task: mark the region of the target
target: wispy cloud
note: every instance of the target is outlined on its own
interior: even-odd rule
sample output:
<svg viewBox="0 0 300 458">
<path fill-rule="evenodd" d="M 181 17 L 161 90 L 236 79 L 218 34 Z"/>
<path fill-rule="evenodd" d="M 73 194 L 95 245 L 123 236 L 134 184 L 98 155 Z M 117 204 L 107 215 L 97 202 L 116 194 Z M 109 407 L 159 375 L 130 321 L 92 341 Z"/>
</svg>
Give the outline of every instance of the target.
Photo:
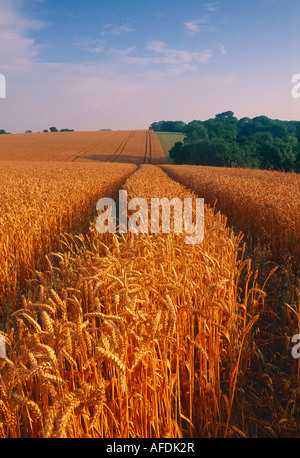
<svg viewBox="0 0 300 458">
<path fill-rule="evenodd" d="M 55 19 L 49 34 L 31 32 L 47 27 L 48 23 L 33 19 L 35 11 L 44 19 L 51 2 L 42 10 L 28 7 L 40 0 L 0 0 L 0 71 L 7 79 L 7 98 L 1 100 L 0 127 L 10 132 L 23 132 L 28 129 L 36 131 L 54 125 L 82 130 L 97 130 L 102 127 L 119 128 L 144 128 L 156 119 L 182 119 L 187 122 L 193 119 L 206 119 L 222 111 L 233 109 L 237 116 L 254 116 L 262 113 L 268 107 L 266 115 L 288 119 L 299 119 L 299 109 L 288 95 L 290 85 L 285 83 L 284 74 L 271 82 L 269 77 L 271 60 L 264 63 L 260 42 L 253 41 L 258 58 L 251 67 L 251 71 L 242 65 L 247 59 L 238 49 L 226 49 L 236 34 L 236 26 L 246 27 L 244 7 L 238 8 L 234 15 L 221 0 L 204 0 L 199 16 L 192 14 L 181 19 L 181 33 L 185 33 L 185 43 L 177 46 L 172 27 L 168 32 L 163 22 L 167 19 L 175 24 L 178 18 L 176 9 L 160 16 L 162 8 L 158 7 L 156 13 L 144 3 L 140 8 L 144 20 L 146 10 L 157 28 L 143 31 L 139 21 L 134 32 L 135 22 L 129 23 L 139 17 L 121 20 L 111 18 L 117 13 L 107 6 L 111 14 L 99 18 L 99 29 L 95 35 L 85 20 L 79 28 L 76 20 L 66 24 L 63 36 L 69 36 L 59 53 L 55 53 L 54 47 L 59 37 L 55 36 L 61 26 Z M 222 13 L 229 26 L 218 36 L 214 36 L 204 48 L 193 46 L 201 42 L 202 34 L 216 29 L 222 22 L 217 22 L 221 5 L 225 6 Z M 286 38 L 285 61 L 293 47 L 287 24 L 282 27 L 273 39 Z M 78 48 L 94 54 L 83 62 L 82 56 L 68 48 L 70 38 Z M 232 56 L 232 74 L 227 74 L 222 56 L 229 52 Z M 86 5 L 79 1 L 77 7 L 65 14 L 68 20 L 72 14 L 77 18 Z M 259 4 L 271 1 L 280 8 L 287 0 L 260 0 Z M 250 2 L 246 10 L 251 8 L 258 19 L 256 2 Z M 52 46 L 49 59 L 42 50 Z M 156 36 L 164 36 L 163 41 L 150 39 Z M 254 24 L 249 24 L 250 30 L 255 34 Z M 282 65 L 285 72 L 293 72 Z M 295 5 L 300 0 L 289 0 Z M 275 92 L 279 97 L 271 98 Z M 133 38 L 129 42 L 123 38 Z M 102 20 L 108 22 L 104 27 Z"/>
<path fill-rule="evenodd" d="M 149 41 L 145 49 L 139 49 L 136 45 L 122 49 L 114 47 L 108 50 L 106 55 L 108 59 L 105 64 L 113 68 L 115 73 L 123 75 L 130 74 L 138 78 L 144 79 L 148 81 L 153 78 L 157 81 L 163 81 L 167 78 L 186 74 L 190 75 L 195 72 L 203 65 L 208 63 L 213 58 L 213 54 L 211 50 L 207 49 L 197 52 L 185 49 L 172 48 L 168 43 L 156 40 Z"/>
<path fill-rule="evenodd" d="M 204 4 L 204 6 L 208 11 L 213 12 L 218 10 L 219 6 L 219 2 L 215 2 L 213 3 L 208 3 Z"/>
<path fill-rule="evenodd" d="M 47 24 L 45 22 L 29 18 L 23 15 L 19 12 L 18 8 L 23 2 L 19 0 L 0 0 L 0 23 L 1 29 L 10 28 L 17 28 L 19 32 L 25 32 L 29 30 L 39 30 Z"/>
<path fill-rule="evenodd" d="M 24 70 L 29 67 L 34 58 L 38 56 L 40 49 L 33 39 L 29 38 L 29 32 L 32 30 L 39 30 L 47 25 L 46 23 L 28 18 L 21 14 L 18 9 L 20 2 L 15 0 L 0 0 L 0 68 L 4 71 L 17 71 Z"/>
<path fill-rule="evenodd" d="M 122 25 L 106 24 L 104 27 L 105 30 L 102 32 L 102 36 L 108 35 L 117 36 L 127 33 L 132 32 L 136 30 L 129 25 L 127 24 Z"/>
<path fill-rule="evenodd" d="M 208 25 L 210 18 L 208 15 L 201 18 L 189 21 L 185 21 L 184 24 L 187 36 L 190 37 L 202 32 L 213 31 L 215 30 L 215 27 L 209 24 Z"/>
<path fill-rule="evenodd" d="M 169 47 L 167 43 L 160 41 L 155 40 L 148 43 L 147 49 L 156 53 L 160 55 L 157 59 L 157 63 L 171 64 L 175 65 L 188 64 L 204 64 L 208 62 L 212 56 L 211 50 L 207 50 L 200 52 L 195 52 L 187 50 L 180 50 Z"/>
<path fill-rule="evenodd" d="M 91 40 L 93 39 L 84 39 L 82 40 L 74 43 L 74 47 L 75 46 L 82 50 L 94 53 L 99 53 L 103 52 L 104 48 L 105 40 L 97 39 Z"/>
<path fill-rule="evenodd" d="M 227 50 L 223 44 L 221 43 L 217 43 L 217 44 L 219 47 L 222 54 L 223 55 L 227 54 Z"/>
<path fill-rule="evenodd" d="M 115 61 L 122 60 L 122 58 L 127 58 L 125 57 L 129 56 L 137 50 L 137 47 L 133 46 L 130 47 L 122 49 L 114 47 L 115 48 L 110 48 L 108 51 L 108 55 L 111 57 L 113 57 Z"/>
<path fill-rule="evenodd" d="M 196 34 L 201 32 L 201 27 L 199 23 L 199 20 L 195 20 L 193 21 L 186 21 L 184 24 L 186 29 L 187 35 L 192 36 Z"/>
</svg>

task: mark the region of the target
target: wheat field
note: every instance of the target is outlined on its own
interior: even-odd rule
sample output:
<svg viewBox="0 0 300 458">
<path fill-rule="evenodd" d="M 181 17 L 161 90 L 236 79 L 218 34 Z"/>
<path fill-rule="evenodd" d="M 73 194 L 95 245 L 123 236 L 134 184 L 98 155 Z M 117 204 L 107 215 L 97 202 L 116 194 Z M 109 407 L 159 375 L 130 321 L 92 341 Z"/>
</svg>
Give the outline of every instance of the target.
<svg viewBox="0 0 300 458">
<path fill-rule="evenodd" d="M 269 172 L 184 166 L 152 165 L 161 161 L 159 139 L 153 132 L 137 131 L 95 133 L 95 137 L 84 138 L 81 151 L 78 145 L 60 145 L 52 162 L 45 160 L 50 150 L 61 133 L 51 136 L 52 146 L 45 145 L 44 160 L 30 160 L 39 150 L 39 141 L 30 150 L 24 145 L 24 161 L 18 161 L 15 152 L 9 160 L 0 160 L 1 183 L 0 252 L 0 338 L 5 341 L 6 355 L 0 355 L 0 436 L 4 438 L 125 438 L 274 437 L 297 428 L 300 364 L 290 356 L 290 337 L 300 326 L 300 295 L 295 278 L 290 277 L 280 311 L 270 299 L 275 283 L 281 284 L 274 259 L 276 253 L 287 271 L 296 273 L 299 239 L 298 176 Z M 96 229 L 97 216 L 96 203 L 102 197 L 111 197 L 117 202 L 119 189 L 127 190 L 128 203 L 137 196 L 149 203 L 154 198 L 204 199 L 204 240 L 198 244 L 186 244 L 186 233 L 150 233 L 99 233 Z M 252 236 L 255 247 L 252 253 L 244 239 Z M 112 147 L 106 156 L 97 152 L 106 144 Z M 176 214 L 171 213 L 173 229 Z"/>
<path fill-rule="evenodd" d="M 0 188 L 0 295 L 2 299 L 0 303 L 0 313 L 4 314 L 15 307 L 22 289 L 27 287 L 35 278 L 34 270 L 40 270 L 48 261 L 44 256 L 58 248 L 61 243 L 59 239 L 63 233 L 81 231 L 87 226 L 89 219 L 98 199 L 103 195 L 114 195 L 122 184 L 128 174 L 135 170 L 136 166 L 129 164 L 116 164 L 113 169 L 107 163 L 85 164 L 53 162 L 0 162 L 1 183 Z"/>
<path fill-rule="evenodd" d="M 128 131 L 122 130 L 120 131 L 78 132 L 53 132 L 33 133 L 6 135 L 1 135 L 0 140 L 0 161 L 38 161 L 93 162 L 97 161 L 106 162 L 123 162 L 139 164 L 144 163 L 152 163 L 157 164 L 165 162 L 165 158 L 161 144 L 157 136 L 153 131 L 143 130 L 136 130 Z"/>
<path fill-rule="evenodd" d="M 236 227 L 245 234 L 250 233 L 256 242 L 269 246 L 276 259 L 288 257 L 294 265 L 300 266 L 300 176 L 297 174 L 263 170 L 240 169 L 182 165 L 178 166 L 166 165 L 161 167 L 173 178 L 184 184 L 201 196 L 212 206 L 226 215 L 231 225 Z"/>
<path fill-rule="evenodd" d="M 182 437 L 244 435 L 230 423 L 239 367 L 244 366 L 243 354 L 256 318 L 257 305 L 263 300 L 263 293 L 255 288 L 255 278 L 251 280 L 251 266 L 248 260 L 239 259 L 239 239 L 226 227 L 225 218 L 207 208 L 205 220 L 207 236 L 201 246 L 186 245 L 183 234 L 127 234 L 121 237 L 111 234 L 99 235 L 93 225 L 86 236 L 68 236 L 68 250 L 57 254 L 59 264 L 55 267 L 50 258 L 47 267 L 39 276 L 39 284 L 22 297 L 22 304 L 11 316 L 11 328 L 6 330 L 5 336 L 10 355 L 1 361 L 1 405 L 2 437 Z M 143 165 L 124 184 L 130 199 L 136 195 L 151 198 L 159 187 L 162 196 L 192 197 L 191 193 L 152 165 Z M 239 278 L 242 268 L 248 271 L 244 297 L 238 294 Z"/>
</svg>

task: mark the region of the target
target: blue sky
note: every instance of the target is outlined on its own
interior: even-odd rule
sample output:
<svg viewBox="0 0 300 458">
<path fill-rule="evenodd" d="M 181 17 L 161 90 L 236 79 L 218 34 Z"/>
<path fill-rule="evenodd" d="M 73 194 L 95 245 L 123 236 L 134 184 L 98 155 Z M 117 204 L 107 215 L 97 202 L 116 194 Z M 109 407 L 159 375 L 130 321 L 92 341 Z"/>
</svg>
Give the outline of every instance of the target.
<svg viewBox="0 0 300 458">
<path fill-rule="evenodd" d="M 300 72 L 300 0 L 184 0 L 154 0 L 150 2 L 123 0 L 98 1 L 94 0 L 0 0 L 0 73 L 6 77 L 6 99 L 0 99 L 0 127 L 11 132 L 38 131 L 53 126 L 82 130 L 147 128 L 153 121 L 207 119 L 222 111 L 233 110 L 237 117 L 265 115 L 275 118 L 300 120 L 300 100 L 291 97 L 292 76 Z"/>
</svg>

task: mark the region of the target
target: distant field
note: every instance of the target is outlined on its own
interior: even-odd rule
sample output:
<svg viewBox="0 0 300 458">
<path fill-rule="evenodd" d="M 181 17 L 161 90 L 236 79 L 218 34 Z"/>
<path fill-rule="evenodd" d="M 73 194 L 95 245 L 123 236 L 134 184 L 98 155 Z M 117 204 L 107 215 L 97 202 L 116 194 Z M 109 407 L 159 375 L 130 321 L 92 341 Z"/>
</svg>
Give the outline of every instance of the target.
<svg viewBox="0 0 300 458">
<path fill-rule="evenodd" d="M 182 133 L 158 133 L 145 130 L 43 133 L 0 135 L 0 438 L 152 438 L 283 437 L 295 434 L 299 416 L 299 361 L 295 337 L 300 333 L 300 175 L 273 171 L 170 164 L 169 149 L 184 137 Z M 97 231 L 98 201 L 103 197 L 111 199 L 111 217 L 115 224 L 123 204 L 130 212 L 139 206 L 137 213 L 125 215 L 125 231 Z M 205 200 L 204 236 L 201 243 L 187 243 L 189 202 L 197 209 L 197 196 Z M 152 211 L 152 199 L 162 205 L 159 221 Z M 191 210 L 189 220 L 196 224 L 200 223 L 197 210 Z M 127 199 L 118 201 L 119 190 L 127 190 Z M 170 232 L 161 230 L 169 213 Z M 158 222 L 159 231 L 152 230 L 152 222 Z M 139 201 L 147 204 L 145 214 Z"/>
<path fill-rule="evenodd" d="M 0 161 L 40 161 L 87 162 L 92 161 L 132 163 L 136 164 L 147 163 L 157 164 L 165 161 L 162 147 L 155 133 L 147 130 L 126 130 L 122 131 L 61 132 L 0 135 Z"/>
<path fill-rule="evenodd" d="M 183 142 L 184 136 L 184 134 L 179 132 L 158 132 L 156 133 L 161 143 L 166 159 L 167 162 L 172 162 L 170 158 L 169 157 L 169 150 L 173 147 L 176 142 Z"/>
</svg>

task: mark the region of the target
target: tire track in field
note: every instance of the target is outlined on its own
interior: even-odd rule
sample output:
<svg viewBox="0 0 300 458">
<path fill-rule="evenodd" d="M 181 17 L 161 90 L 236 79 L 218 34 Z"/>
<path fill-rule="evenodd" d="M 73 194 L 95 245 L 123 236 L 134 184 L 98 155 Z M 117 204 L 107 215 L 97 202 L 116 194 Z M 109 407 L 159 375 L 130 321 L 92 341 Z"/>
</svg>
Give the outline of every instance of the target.
<svg viewBox="0 0 300 458">
<path fill-rule="evenodd" d="M 113 134 L 105 138 L 103 138 L 89 145 L 82 150 L 80 150 L 77 154 L 69 156 L 65 161 L 68 162 L 69 160 L 69 159 L 73 158 L 71 162 L 75 162 L 77 158 L 85 154 L 98 145 L 112 137 L 116 136 L 117 132 L 114 132 Z"/>
<path fill-rule="evenodd" d="M 146 138 L 145 147 L 145 151 L 144 155 L 143 164 L 147 163 L 146 162 L 147 157 L 148 143 L 148 132 L 146 132 Z"/>
<path fill-rule="evenodd" d="M 134 137 L 135 133 L 135 131 L 132 131 L 119 145 L 118 147 L 114 152 L 105 162 L 114 162 L 121 154 L 125 148 L 128 142 Z"/>
<path fill-rule="evenodd" d="M 148 162 L 150 165 L 151 161 L 152 152 L 151 149 L 151 136 L 149 131 L 146 131 L 146 138 L 145 151 L 143 163 L 146 164 L 147 162 L 147 154 L 148 156 Z"/>
<path fill-rule="evenodd" d="M 147 131 L 148 135 L 149 143 L 149 164 L 151 164 L 152 156 L 152 149 L 151 136 L 151 132 L 149 131 Z"/>
</svg>

